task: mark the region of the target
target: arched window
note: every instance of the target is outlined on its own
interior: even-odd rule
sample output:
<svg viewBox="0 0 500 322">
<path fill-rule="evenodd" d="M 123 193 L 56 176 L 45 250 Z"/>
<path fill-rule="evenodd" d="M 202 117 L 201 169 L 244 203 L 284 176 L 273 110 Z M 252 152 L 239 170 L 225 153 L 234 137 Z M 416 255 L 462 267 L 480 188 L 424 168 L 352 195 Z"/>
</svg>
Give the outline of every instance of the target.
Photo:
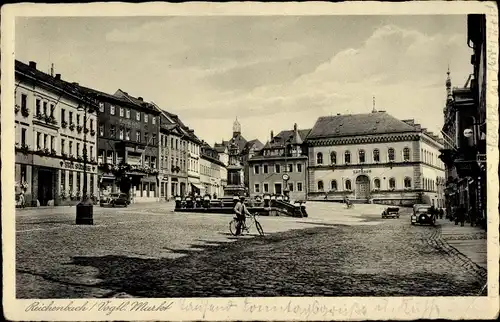
<svg viewBox="0 0 500 322">
<path fill-rule="evenodd" d="M 347 179 L 345 182 L 345 189 L 348 190 L 352 190 L 351 184 L 351 180 Z"/>
<path fill-rule="evenodd" d="M 359 163 L 365 163 L 366 159 L 365 161 L 365 151 L 363 150 L 359 150 L 358 155 L 359 153 Z"/>
<path fill-rule="evenodd" d="M 323 164 L 323 155 L 320 151 L 318 154 L 317 152 L 317 164 Z"/>
<path fill-rule="evenodd" d="M 388 161 L 390 162 L 394 162 L 395 158 L 395 153 L 393 148 L 389 148 L 388 151 Z"/>
<path fill-rule="evenodd" d="M 376 178 L 375 180 L 374 178 L 374 185 L 375 189 L 380 189 L 380 179 Z"/>
<path fill-rule="evenodd" d="M 336 191 L 337 189 L 337 182 L 336 180 L 332 180 L 331 183 L 331 189 L 332 191 Z"/>
<path fill-rule="evenodd" d="M 404 187 L 407 188 L 411 188 L 411 178 L 407 177 L 405 177 L 404 182 Z"/>
<path fill-rule="evenodd" d="M 345 162 L 346 164 L 350 164 L 351 162 L 351 156 L 350 151 L 345 151 L 345 156 L 344 154 Z"/>
<path fill-rule="evenodd" d="M 373 161 L 376 162 L 380 162 L 380 153 L 378 149 L 374 149 L 373 152 Z"/>
<path fill-rule="evenodd" d="M 410 161 L 410 149 L 407 147 L 406 146 L 403 150 L 403 160 L 406 161 Z"/>
<path fill-rule="evenodd" d="M 323 191 L 324 189 L 323 181 L 319 180 L 317 186 L 318 184 L 318 191 Z"/>
<path fill-rule="evenodd" d="M 330 160 L 331 164 L 336 164 L 337 160 L 336 156 L 336 152 L 332 151 L 330 154 Z"/>
<path fill-rule="evenodd" d="M 391 189 L 395 189 L 396 187 L 396 182 L 395 178 L 390 178 L 389 181 L 389 188 Z"/>
</svg>

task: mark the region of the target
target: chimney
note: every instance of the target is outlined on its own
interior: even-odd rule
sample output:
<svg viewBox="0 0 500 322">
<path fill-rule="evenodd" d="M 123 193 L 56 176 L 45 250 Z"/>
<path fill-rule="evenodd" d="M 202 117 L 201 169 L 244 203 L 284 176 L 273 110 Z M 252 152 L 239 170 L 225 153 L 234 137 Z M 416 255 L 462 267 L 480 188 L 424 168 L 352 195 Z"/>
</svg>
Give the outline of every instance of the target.
<svg viewBox="0 0 500 322">
<path fill-rule="evenodd" d="M 60 75 L 59 73 L 55 75 L 55 79 L 60 80 L 61 78 L 61 73 Z"/>
<path fill-rule="evenodd" d="M 271 141 L 274 137 L 274 133 L 272 129 L 270 133 Z"/>
<path fill-rule="evenodd" d="M 37 63 L 34 61 L 29 61 L 29 67 L 36 69 Z"/>
<path fill-rule="evenodd" d="M 143 101 L 143 97 L 138 97 L 138 100 Z"/>
</svg>

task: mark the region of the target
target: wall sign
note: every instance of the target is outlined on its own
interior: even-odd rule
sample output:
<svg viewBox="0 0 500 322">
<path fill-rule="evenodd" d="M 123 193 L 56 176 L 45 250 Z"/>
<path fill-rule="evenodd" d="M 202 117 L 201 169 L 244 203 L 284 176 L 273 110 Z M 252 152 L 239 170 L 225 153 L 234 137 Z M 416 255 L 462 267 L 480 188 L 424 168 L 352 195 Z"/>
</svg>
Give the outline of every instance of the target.
<svg viewBox="0 0 500 322">
<path fill-rule="evenodd" d="M 369 169 L 365 170 L 363 169 L 359 169 L 357 170 L 353 170 L 353 174 L 364 173 L 371 173 L 371 170 Z"/>
<path fill-rule="evenodd" d="M 68 169 L 73 169 L 84 170 L 84 166 L 82 164 L 74 163 L 73 163 L 69 161 L 65 161 L 64 163 L 64 167 Z M 91 171 L 91 166 L 87 165 L 87 171 Z"/>
</svg>

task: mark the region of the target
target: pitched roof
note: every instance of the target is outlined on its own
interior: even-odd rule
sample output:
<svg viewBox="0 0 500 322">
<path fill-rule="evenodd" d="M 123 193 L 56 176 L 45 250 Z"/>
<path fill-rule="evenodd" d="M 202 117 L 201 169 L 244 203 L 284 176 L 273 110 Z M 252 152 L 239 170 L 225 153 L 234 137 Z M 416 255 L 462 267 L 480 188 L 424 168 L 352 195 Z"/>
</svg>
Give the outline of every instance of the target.
<svg viewBox="0 0 500 322">
<path fill-rule="evenodd" d="M 324 138 L 351 136 L 377 134 L 409 132 L 417 131 L 415 127 L 396 118 L 384 112 L 374 112 L 376 113 L 328 116 L 318 118 L 314 126 L 307 137 L 307 139 Z"/>
<path fill-rule="evenodd" d="M 32 77 L 39 81 L 43 82 L 64 92 L 68 95 L 73 96 L 75 99 L 89 103 L 98 104 L 94 100 L 89 97 L 89 93 L 82 90 L 78 84 L 79 83 L 65 81 L 59 78 L 54 77 L 48 74 L 36 69 L 37 66 L 33 67 L 18 60 L 15 60 L 15 73 L 19 73 L 29 77 Z"/>
<path fill-rule="evenodd" d="M 227 146 L 223 143 L 215 143 L 214 145 L 214 149 L 219 153 L 224 153 L 226 150 Z"/>
<path fill-rule="evenodd" d="M 248 141 L 245 146 L 243 150 L 246 152 L 253 148 L 256 150 L 260 150 L 262 149 L 264 145 L 258 139 L 254 139 L 249 141 Z"/>
<path fill-rule="evenodd" d="M 290 143 L 298 144 L 302 144 L 305 140 L 310 132 L 312 130 L 310 129 L 301 129 L 303 130 L 298 130 L 297 137 L 294 134 L 294 130 L 286 130 L 282 131 L 275 136 L 275 138 L 285 139 L 286 140 L 290 140 Z"/>
<path fill-rule="evenodd" d="M 152 104 L 147 102 L 142 99 L 136 98 L 130 95 L 126 92 L 120 89 L 119 89 L 115 92 L 114 96 L 119 97 L 123 99 L 128 101 L 133 104 L 141 107 L 146 108 L 152 111 L 159 112 L 157 108 Z"/>
</svg>

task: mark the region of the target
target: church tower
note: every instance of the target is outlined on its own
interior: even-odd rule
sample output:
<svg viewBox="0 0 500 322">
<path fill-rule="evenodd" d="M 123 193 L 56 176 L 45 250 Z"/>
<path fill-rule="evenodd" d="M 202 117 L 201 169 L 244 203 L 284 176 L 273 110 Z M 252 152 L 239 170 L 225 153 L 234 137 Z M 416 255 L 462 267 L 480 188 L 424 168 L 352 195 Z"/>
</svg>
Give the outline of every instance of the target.
<svg viewBox="0 0 500 322">
<path fill-rule="evenodd" d="M 239 136 L 241 133 L 241 126 L 237 119 L 237 116 L 233 124 L 233 138 Z"/>
<path fill-rule="evenodd" d="M 449 106 L 450 108 L 452 101 L 453 103 L 452 85 L 450 75 L 450 69 L 448 65 L 447 78 L 445 83 L 446 87 L 446 102 L 443 111 L 446 120 L 448 114 Z"/>
</svg>

